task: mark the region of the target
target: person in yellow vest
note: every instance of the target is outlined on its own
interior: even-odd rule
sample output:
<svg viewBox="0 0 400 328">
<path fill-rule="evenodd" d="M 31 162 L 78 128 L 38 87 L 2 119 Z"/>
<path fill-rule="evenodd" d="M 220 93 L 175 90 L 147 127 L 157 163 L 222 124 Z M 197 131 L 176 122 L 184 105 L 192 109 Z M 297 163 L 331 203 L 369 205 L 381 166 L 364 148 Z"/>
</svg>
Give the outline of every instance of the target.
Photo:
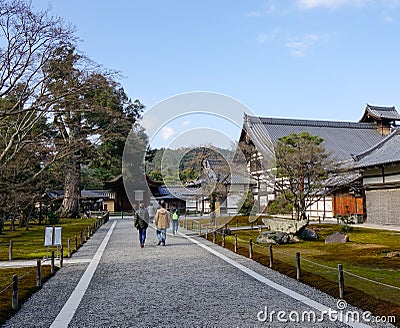
<svg viewBox="0 0 400 328">
<path fill-rule="evenodd" d="M 164 247 L 166 243 L 166 229 L 169 228 L 170 222 L 170 213 L 166 209 L 165 203 L 161 203 L 163 204 L 160 204 L 161 208 L 157 210 L 156 214 L 155 215 L 155 223 L 157 230 L 158 245 L 161 245 L 161 243 Z"/>
<path fill-rule="evenodd" d="M 179 222 L 179 210 L 177 209 L 175 204 L 172 204 L 170 214 L 171 212 L 172 226 L 172 231 L 174 235 L 175 235 L 178 230 Z"/>
</svg>

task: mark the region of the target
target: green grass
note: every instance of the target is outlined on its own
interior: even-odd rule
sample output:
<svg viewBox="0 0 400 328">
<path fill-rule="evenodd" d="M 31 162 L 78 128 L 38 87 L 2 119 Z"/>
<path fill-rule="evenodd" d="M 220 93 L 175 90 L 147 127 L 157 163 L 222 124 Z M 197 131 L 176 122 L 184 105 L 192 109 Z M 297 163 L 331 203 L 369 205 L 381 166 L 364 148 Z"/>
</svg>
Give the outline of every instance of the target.
<svg viewBox="0 0 400 328">
<path fill-rule="evenodd" d="M 13 260 L 21 260 L 40 259 L 46 256 L 50 256 L 52 250 L 56 250 L 56 247 L 44 247 L 44 233 L 46 225 L 40 225 L 36 223 L 30 224 L 29 230 L 22 228 L 18 228 L 14 231 L 10 229 L 9 222 L 6 222 L 4 233 L 0 235 L 0 260 L 9 260 L 9 250 L 10 240 L 13 240 Z M 38 289 L 36 286 L 36 267 L 31 267 L 27 268 L 12 268 L 0 269 L 0 324 L 4 323 L 14 312 L 11 301 L 12 290 L 11 286 L 13 275 L 17 274 L 19 277 L 18 287 L 19 303 L 21 304 L 33 294 Z M 92 225 L 99 219 L 89 218 L 87 219 L 61 219 L 59 223 L 54 226 L 62 226 L 62 243 L 64 246 L 64 256 L 68 255 L 67 243 L 69 238 L 71 239 L 71 250 L 76 252 L 75 245 L 75 236 L 78 236 L 78 248 L 80 243 L 80 236 L 86 228 Z M 44 282 L 51 277 L 51 270 L 49 265 L 42 265 L 42 281 Z"/>
<path fill-rule="evenodd" d="M 15 274 L 19 276 L 18 285 L 18 301 L 20 305 L 30 297 L 33 293 L 39 289 L 36 285 L 36 267 L 27 267 L 25 268 L 14 268 L 0 269 L 0 291 L 4 291 L 0 295 L 0 324 L 2 324 L 13 315 L 16 311 L 12 309 L 12 287 L 10 285 Z M 42 268 L 42 284 L 52 276 L 50 266 L 45 264 Z"/>
<path fill-rule="evenodd" d="M 28 231 L 24 228 L 18 228 L 14 231 L 10 230 L 9 222 L 6 222 L 3 234 L 0 234 L 0 260 L 9 260 L 9 250 L 10 240 L 12 240 L 13 246 L 13 252 L 12 254 L 13 260 L 32 259 L 39 259 L 50 255 L 52 250 L 56 250 L 56 247 L 44 247 L 44 233 L 46 225 L 40 225 L 36 223 L 31 223 Z M 80 239 L 80 234 L 86 228 L 94 223 L 97 219 L 91 218 L 86 219 L 61 219 L 59 223 L 54 226 L 62 226 L 62 243 L 64 247 L 64 255 L 67 256 L 67 242 L 69 237 L 71 240 L 71 248 L 75 248 L 75 235 L 78 235 L 78 243 Z"/>
<path fill-rule="evenodd" d="M 387 257 L 387 253 L 400 250 L 400 232 L 353 227 L 352 231 L 347 233 L 351 242 L 343 244 L 325 244 L 325 239 L 328 235 L 341 230 L 342 226 L 330 224 L 316 224 L 308 226 L 317 231 L 319 238 L 315 241 L 302 241 L 292 244 L 273 246 L 274 264 L 273 268 L 293 278 L 296 278 L 296 253 L 300 251 L 301 259 L 301 281 L 322 290 L 335 297 L 339 297 L 338 292 L 338 263 L 342 264 L 345 271 L 345 293 L 344 297 L 349 303 L 379 315 L 395 315 L 400 324 L 400 290 L 383 286 L 354 276 L 357 275 L 378 282 L 400 288 L 400 257 Z M 245 256 L 249 255 L 249 239 L 253 239 L 253 259 L 269 267 L 269 245 L 255 243 L 258 235 L 258 230 L 234 231 L 238 236 L 239 253 Z M 225 240 L 226 247 L 233 250 L 234 236 L 228 236 Z M 217 242 L 221 244 L 221 237 L 217 237 Z M 209 235 L 209 240 L 213 239 Z"/>
</svg>

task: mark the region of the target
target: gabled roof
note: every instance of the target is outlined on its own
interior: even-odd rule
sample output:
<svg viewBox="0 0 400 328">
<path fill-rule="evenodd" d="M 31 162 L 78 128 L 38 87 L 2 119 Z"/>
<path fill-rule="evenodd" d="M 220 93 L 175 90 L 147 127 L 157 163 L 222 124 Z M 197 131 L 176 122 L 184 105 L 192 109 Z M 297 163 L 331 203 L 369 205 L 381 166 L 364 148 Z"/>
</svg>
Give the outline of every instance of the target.
<svg viewBox="0 0 400 328">
<path fill-rule="evenodd" d="M 83 199 L 109 199 L 108 191 L 106 190 L 87 190 L 83 189 L 85 190 L 81 190 L 81 194 L 80 198 Z M 54 198 L 58 198 L 60 199 L 64 197 L 64 190 L 55 190 L 48 193 L 49 197 Z"/>
<path fill-rule="evenodd" d="M 379 121 L 383 120 L 394 121 L 400 120 L 400 115 L 397 111 L 395 107 L 396 106 L 388 107 L 378 106 L 374 106 L 367 104 L 363 117 L 360 120 L 360 122 L 370 122 L 374 120 L 378 120 Z"/>
<path fill-rule="evenodd" d="M 119 185 L 123 185 L 123 175 L 121 174 L 108 181 L 104 182 L 104 186 L 106 189 L 110 189 L 115 187 Z M 159 186 L 163 184 L 160 182 L 155 181 L 152 179 L 146 174 L 146 181 L 149 186 Z"/>
<path fill-rule="evenodd" d="M 387 164 L 391 164 L 400 163 L 400 130 L 396 129 L 389 135 L 379 143 L 372 147 L 366 151 L 354 157 L 355 162 L 353 168 L 357 169 Z"/>
<path fill-rule="evenodd" d="M 271 149 L 277 142 L 279 138 L 289 135 L 293 133 L 308 132 L 312 135 L 316 135 L 320 137 L 324 140 L 324 147 L 331 152 L 334 158 L 338 161 L 343 161 L 352 160 L 352 154 L 359 154 L 369 149 L 385 138 L 379 134 L 374 123 L 347 122 L 333 121 L 309 120 L 290 119 L 280 118 L 268 118 L 249 116 L 245 114 L 244 121 L 243 130 L 248 133 L 251 139 L 259 151 L 265 156 L 271 154 Z"/>
<path fill-rule="evenodd" d="M 201 188 L 189 188 L 182 186 L 178 185 L 174 186 L 170 186 L 161 185 L 163 186 L 158 186 L 156 191 L 153 195 L 157 198 L 166 199 L 173 199 L 177 198 L 181 199 L 185 199 L 204 196 Z"/>
</svg>

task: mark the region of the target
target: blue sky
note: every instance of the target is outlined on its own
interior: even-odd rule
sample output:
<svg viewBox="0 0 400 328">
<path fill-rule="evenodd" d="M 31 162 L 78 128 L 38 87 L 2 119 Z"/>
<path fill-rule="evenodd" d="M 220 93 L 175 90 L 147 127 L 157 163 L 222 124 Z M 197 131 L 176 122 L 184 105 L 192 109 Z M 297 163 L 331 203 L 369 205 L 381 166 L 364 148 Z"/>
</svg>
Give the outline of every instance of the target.
<svg viewBox="0 0 400 328">
<path fill-rule="evenodd" d="M 34 6 L 39 9 L 51 6 L 53 13 L 62 17 L 76 26 L 78 35 L 82 40 L 79 48 L 92 59 L 108 68 L 119 70 L 124 77 L 121 82 L 131 99 L 139 98 L 149 108 L 168 97 L 191 91 L 209 91 L 227 95 L 239 100 L 260 116 L 356 121 L 360 119 L 366 104 L 400 107 L 399 75 L 400 71 L 399 53 L 400 41 L 400 0 L 217 0 L 190 1 L 186 0 L 116 0 L 112 1 L 84 0 L 34 0 Z"/>
</svg>

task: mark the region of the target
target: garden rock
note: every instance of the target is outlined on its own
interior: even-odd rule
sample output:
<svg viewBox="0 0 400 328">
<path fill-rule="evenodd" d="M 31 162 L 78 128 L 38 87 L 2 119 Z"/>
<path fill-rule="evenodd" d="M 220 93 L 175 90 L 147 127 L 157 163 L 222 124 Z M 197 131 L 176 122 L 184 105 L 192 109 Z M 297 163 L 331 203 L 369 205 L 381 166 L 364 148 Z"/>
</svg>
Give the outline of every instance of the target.
<svg viewBox="0 0 400 328">
<path fill-rule="evenodd" d="M 304 240 L 309 240 L 309 241 L 318 239 L 318 235 L 317 234 L 314 230 L 307 228 L 305 228 L 297 234 L 298 237 Z"/>
<path fill-rule="evenodd" d="M 391 257 L 389 258 L 396 257 L 400 257 L 400 252 L 398 251 L 392 251 L 394 252 L 390 252 L 386 254 L 386 257 Z"/>
<path fill-rule="evenodd" d="M 344 233 L 336 232 L 326 237 L 325 242 L 325 244 L 334 243 L 345 243 L 349 241 L 349 239 L 348 235 L 342 234 Z"/>
<path fill-rule="evenodd" d="M 282 232 L 263 232 L 257 237 L 256 241 L 257 243 L 278 244 L 286 244 L 290 242 L 292 238 L 291 237 L 288 233 Z"/>
<path fill-rule="evenodd" d="M 284 232 L 290 234 L 297 234 L 307 226 L 309 222 L 307 219 L 297 221 L 295 220 L 286 219 L 274 218 L 263 218 L 262 220 L 265 226 L 266 226 L 272 231 L 279 231 Z"/>
</svg>

